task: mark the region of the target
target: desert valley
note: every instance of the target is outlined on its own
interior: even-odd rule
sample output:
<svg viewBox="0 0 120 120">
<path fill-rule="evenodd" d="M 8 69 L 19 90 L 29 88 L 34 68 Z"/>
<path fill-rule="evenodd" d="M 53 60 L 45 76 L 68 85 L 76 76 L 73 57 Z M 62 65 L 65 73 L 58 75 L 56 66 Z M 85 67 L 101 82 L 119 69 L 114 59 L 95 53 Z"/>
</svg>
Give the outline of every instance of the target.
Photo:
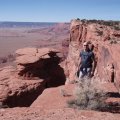
<svg viewBox="0 0 120 120">
<path fill-rule="evenodd" d="M 55 119 L 64 120 L 119 120 L 120 116 L 120 56 L 120 21 L 87 20 L 73 19 L 70 23 L 34 23 L 0 22 L 0 120 L 57 120 Z M 97 63 L 94 76 L 91 80 L 94 84 L 92 84 L 93 90 L 88 85 L 85 89 L 84 94 L 88 94 L 90 92 L 89 100 L 86 101 L 87 107 L 81 105 L 77 98 L 78 96 L 75 95 L 75 91 L 79 84 L 76 80 L 77 80 L 76 73 L 80 50 L 82 49 L 82 45 L 85 41 L 90 42 L 94 47 L 95 59 Z M 79 93 L 79 99 L 84 98 L 84 102 L 86 100 L 84 96 L 81 97 L 82 93 Z M 105 106 L 102 107 L 103 100 L 105 100 Z M 97 93 L 99 98 L 96 97 L 96 89 L 98 93 Z M 101 96 L 106 96 L 101 100 Z M 99 97 L 99 89 L 101 93 Z"/>
</svg>

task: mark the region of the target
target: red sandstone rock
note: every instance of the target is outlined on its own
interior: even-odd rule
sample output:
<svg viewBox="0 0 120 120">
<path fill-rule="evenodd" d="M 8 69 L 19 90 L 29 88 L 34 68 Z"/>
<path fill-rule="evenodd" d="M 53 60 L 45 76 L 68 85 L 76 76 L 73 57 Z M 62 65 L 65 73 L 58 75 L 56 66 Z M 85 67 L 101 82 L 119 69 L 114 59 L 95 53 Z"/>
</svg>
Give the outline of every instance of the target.
<svg viewBox="0 0 120 120">
<path fill-rule="evenodd" d="M 41 95 L 35 100 L 31 106 L 32 107 L 39 107 L 45 109 L 49 109 L 62 108 L 67 107 L 67 101 L 71 99 L 75 99 L 74 91 L 76 87 L 77 84 L 69 84 L 67 85 L 54 88 L 49 88 L 44 90 L 42 94 L 43 95 Z M 101 83 L 99 86 L 97 83 L 96 87 L 97 85 L 97 88 L 103 90 L 104 92 L 111 93 L 117 93 L 117 90 L 113 83 Z M 120 100 L 120 98 L 119 98 L 115 101 L 119 102 Z M 100 82 L 95 81 L 98 83 Z M 111 99 L 110 97 L 109 99 Z"/>
<path fill-rule="evenodd" d="M 28 106 L 35 100 L 37 96 L 41 94 L 41 93 L 45 87 L 57 86 L 65 83 L 65 77 L 64 72 L 61 66 L 59 65 L 61 57 L 62 57 L 59 51 L 51 48 L 44 48 L 40 49 L 32 48 L 23 48 L 25 49 L 20 49 L 16 51 L 17 56 L 16 60 L 17 66 L 16 64 L 16 68 L 11 66 L 5 67 L 0 69 L 0 102 L 4 103 L 2 104 L 6 104 L 10 107 L 21 106 Z M 30 99 L 29 100 L 29 101 L 26 100 Z"/>
<path fill-rule="evenodd" d="M 43 91 L 45 84 L 43 80 L 38 80 L 40 81 L 36 80 L 25 80 L 17 79 L 15 76 L 15 68 L 14 68 L 11 66 L 7 67 L 5 67 L 0 69 L 0 102 L 4 103 L 2 104 L 6 104 L 9 106 L 7 107 L 22 106 L 29 106 L 34 99 Z"/>
<path fill-rule="evenodd" d="M 32 119 L 37 120 L 44 119 L 55 120 L 57 119 L 62 120 L 67 119 L 72 120 L 85 119 L 98 120 L 102 119 L 111 120 L 118 120 L 120 116 L 119 114 L 114 114 L 105 112 L 101 112 L 72 109 L 67 107 L 66 101 L 74 97 L 73 96 L 72 92 L 74 89 L 74 85 L 72 84 L 55 88 L 49 88 L 44 91 L 42 95 L 38 97 L 35 102 L 32 98 L 37 96 L 32 95 L 35 95 L 42 91 L 45 84 L 44 80 L 50 81 L 46 87 L 56 86 L 55 83 L 60 81 L 67 77 L 70 82 L 75 79 L 76 66 L 78 61 L 79 51 L 82 47 L 82 43 L 84 40 L 88 41 L 90 40 L 95 46 L 94 52 L 95 52 L 97 62 L 98 62 L 95 76 L 99 76 L 102 82 L 111 82 L 111 75 L 112 71 L 115 71 L 116 78 L 114 79 L 116 84 L 119 85 L 119 48 L 119 44 L 115 44 L 108 40 L 119 40 L 119 32 L 114 31 L 110 28 L 102 25 L 94 24 L 89 24 L 80 22 L 78 20 L 73 22 L 75 23 L 71 25 L 70 30 L 70 38 L 69 53 L 64 67 L 66 75 L 67 76 L 63 76 L 64 72 L 61 67 L 63 63 L 57 63 L 57 67 L 54 66 L 55 65 L 52 58 L 52 62 L 48 62 L 51 61 L 51 56 L 55 55 L 49 55 L 50 51 L 52 51 L 47 48 L 43 49 L 30 48 L 18 50 L 16 53 L 19 55 L 16 62 L 18 63 L 17 68 L 19 72 L 23 70 L 23 75 L 28 72 L 29 73 L 24 76 L 27 79 L 15 78 L 16 69 L 12 67 L 8 67 L 0 69 L 0 98 L 1 102 L 10 104 L 12 106 L 20 106 L 25 105 L 29 106 L 31 104 L 27 101 L 34 102 L 30 108 L 16 108 L 0 109 L 0 119 L 2 120 L 19 119 L 17 120 L 25 119 L 23 120 Z M 33 71 L 38 72 L 38 67 L 41 72 L 40 74 L 45 77 L 43 70 L 44 66 L 43 61 L 47 63 L 47 68 L 49 75 L 47 78 L 48 79 L 28 80 L 31 77 L 30 72 L 34 73 Z M 117 91 L 113 84 L 107 83 L 102 86 L 104 91 L 111 92 L 117 92 Z M 112 99 L 114 98 L 108 100 L 108 102 L 119 101 L 118 99 Z M 112 64 L 114 65 L 115 69 L 111 69 Z M 24 71 L 27 68 L 28 71 Z M 66 81 L 62 81 L 63 84 Z M 38 62 L 40 64 L 35 64 Z M 38 61 L 42 59 L 42 61 Z M 116 52 L 115 50 L 116 47 Z M 54 49 L 53 52 L 54 53 Z"/>
<path fill-rule="evenodd" d="M 16 52 L 17 55 L 19 55 L 16 59 L 16 63 L 19 64 L 27 64 L 37 62 L 39 60 L 41 59 L 39 58 L 50 58 L 49 54 L 52 52 L 57 53 L 59 53 L 59 51 L 55 49 L 51 48 L 43 48 L 39 49 L 35 48 L 25 48 L 21 49 L 18 49 Z"/>
<path fill-rule="evenodd" d="M 16 73 L 19 79 L 31 80 L 36 79 L 43 79 L 47 82 L 46 87 L 62 85 L 65 83 L 65 75 L 63 69 L 60 64 L 63 57 L 62 52 L 61 54 L 58 50 L 51 48 L 43 48 L 39 49 L 33 48 L 24 48 L 16 51 L 17 56 L 18 55 L 16 59 L 17 67 L 17 73 Z"/>
<path fill-rule="evenodd" d="M 62 86 L 54 88 L 49 88 L 43 91 L 42 95 L 38 97 L 36 101 L 30 106 L 33 107 L 40 107 L 44 109 L 51 109 L 62 108 L 67 107 L 67 100 L 69 100 L 73 98 L 74 97 L 73 95 L 73 91 L 75 87 L 76 86 L 72 84 L 70 85 Z"/>
<path fill-rule="evenodd" d="M 119 54 L 120 49 L 119 46 L 120 36 L 119 38 L 120 31 L 116 31 L 115 29 L 111 28 L 108 26 L 102 25 L 95 23 L 90 23 L 84 22 L 84 23 L 79 20 L 73 20 L 71 21 L 70 32 L 70 38 L 68 55 L 67 59 L 65 62 L 65 71 L 67 78 L 67 82 L 65 83 L 69 83 L 70 81 L 74 81 L 76 78 L 75 74 L 76 76 L 77 67 L 79 56 L 80 51 L 82 48 L 82 43 L 85 41 L 91 41 L 91 42 L 95 47 L 94 46 L 94 51 L 97 63 L 97 65 L 95 75 L 99 76 L 104 82 L 115 82 L 116 84 L 120 84 L 120 78 L 118 74 L 120 73 L 119 64 L 120 59 Z M 109 64 L 114 66 L 113 67 L 114 70 L 108 69 L 107 65 Z M 113 74 L 114 71 L 114 76 Z M 119 87 L 118 88 L 119 90 Z"/>
</svg>

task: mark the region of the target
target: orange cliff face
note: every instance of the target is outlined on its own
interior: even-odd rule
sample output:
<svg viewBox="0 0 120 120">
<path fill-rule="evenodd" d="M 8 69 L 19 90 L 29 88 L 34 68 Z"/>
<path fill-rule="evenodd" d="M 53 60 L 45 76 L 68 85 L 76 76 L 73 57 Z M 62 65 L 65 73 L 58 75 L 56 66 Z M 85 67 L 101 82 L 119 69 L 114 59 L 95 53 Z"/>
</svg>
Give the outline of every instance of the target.
<svg viewBox="0 0 120 120">
<path fill-rule="evenodd" d="M 90 41 L 94 46 L 94 51 L 97 63 L 96 71 L 95 72 L 95 76 L 99 76 L 103 82 L 112 82 L 119 83 L 120 85 L 120 76 L 119 78 L 120 70 L 120 63 L 119 65 L 120 58 L 119 56 L 120 46 L 119 40 L 120 42 L 120 30 L 116 30 L 112 27 L 97 23 L 89 23 L 91 22 L 76 20 L 76 19 L 71 21 L 70 32 L 69 50 L 68 55 L 66 62 L 66 67 L 65 72 L 66 70 L 68 81 L 66 82 L 72 81 L 76 79 L 75 74 L 77 69 L 77 65 L 79 57 L 80 50 L 82 49 L 82 43 L 85 41 Z M 114 70 L 114 75 L 112 75 L 113 73 Z"/>
</svg>

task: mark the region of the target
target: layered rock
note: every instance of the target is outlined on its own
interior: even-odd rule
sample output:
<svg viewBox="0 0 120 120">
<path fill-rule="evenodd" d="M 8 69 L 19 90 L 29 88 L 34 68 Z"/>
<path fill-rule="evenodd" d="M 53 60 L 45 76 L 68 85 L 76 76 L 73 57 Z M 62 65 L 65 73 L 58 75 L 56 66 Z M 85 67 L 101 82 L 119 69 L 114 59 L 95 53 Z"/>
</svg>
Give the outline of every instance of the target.
<svg viewBox="0 0 120 120">
<path fill-rule="evenodd" d="M 16 65 L 15 66 L 11 66 L 5 67 L 0 69 L 0 103 L 2 103 L 4 105 L 8 105 L 8 107 L 23 106 L 30 106 L 33 101 L 39 96 L 46 87 L 55 87 L 61 85 L 63 85 L 65 82 L 65 76 L 64 71 L 60 64 L 61 61 L 63 57 L 61 53 L 58 51 L 54 49 L 46 48 L 39 49 L 33 48 L 24 48 L 16 51 L 16 62 L 15 60 Z"/>
<path fill-rule="evenodd" d="M 87 23 L 87 21 L 73 20 L 71 22 L 70 31 L 70 35 L 69 50 L 67 59 L 65 65 L 66 63 L 65 67 L 66 75 L 68 79 L 66 83 L 72 81 L 76 79 L 76 75 L 78 61 L 79 57 L 80 50 L 82 49 L 82 43 L 85 41 L 89 41 L 94 45 L 94 49 L 93 50 L 95 54 L 97 65 L 95 75 L 98 75 L 103 81 L 104 82 L 109 82 L 107 81 L 119 83 L 120 85 L 119 76 L 120 70 L 119 63 L 120 59 L 119 54 L 120 49 L 119 46 L 120 37 L 120 33 L 119 29 L 118 31 L 108 26 L 102 25 L 95 23 Z"/>
<path fill-rule="evenodd" d="M 45 87 L 45 82 L 42 80 L 33 80 L 35 81 L 31 80 L 30 81 L 26 80 L 22 80 L 15 77 L 16 69 L 12 66 L 7 66 L 9 67 L 0 68 L 0 101 L 3 105 L 7 105 L 8 107 L 23 106 L 30 106 L 33 101 L 37 98 L 37 96 L 41 94 Z"/>
<path fill-rule="evenodd" d="M 63 69 L 59 64 L 61 62 L 62 54 L 58 51 L 54 49 L 48 48 L 43 48 L 39 49 L 33 48 L 23 48 L 25 49 L 20 49 L 16 51 L 16 54 L 19 56 L 16 58 L 17 68 L 17 74 L 18 78 L 30 80 L 29 79 L 35 80 L 33 79 L 42 79 L 46 81 L 46 87 L 52 87 L 61 85 L 65 83 L 65 77 Z"/>
</svg>

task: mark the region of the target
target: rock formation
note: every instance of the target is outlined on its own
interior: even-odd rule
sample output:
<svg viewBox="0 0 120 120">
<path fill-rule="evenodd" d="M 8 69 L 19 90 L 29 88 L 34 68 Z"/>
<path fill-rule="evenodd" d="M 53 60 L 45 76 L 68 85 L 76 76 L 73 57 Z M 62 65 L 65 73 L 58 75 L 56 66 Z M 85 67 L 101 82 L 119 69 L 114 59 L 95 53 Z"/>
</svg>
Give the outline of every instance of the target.
<svg viewBox="0 0 120 120">
<path fill-rule="evenodd" d="M 119 55 L 120 47 L 119 49 L 120 34 L 120 30 L 116 30 L 112 27 L 103 25 L 96 23 L 90 23 L 86 21 L 81 21 L 78 19 L 76 19 L 71 21 L 70 31 L 70 35 L 69 48 L 68 55 L 67 59 L 65 63 L 65 71 L 67 78 L 66 84 L 67 83 L 76 79 L 76 75 L 78 61 L 79 57 L 80 50 L 82 49 L 82 44 L 84 41 L 88 41 L 92 43 L 94 45 L 94 49 L 93 50 L 95 54 L 97 65 L 95 73 L 95 76 L 99 76 L 103 82 L 114 82 L 117 84 L 119 83 L 120 85 L 119 73 L 120 75 L 120 65 L 119 63 L 120 59 Z M 110 67 L 108 70 L 108 66 Z"/>
<path fill-rule="evenodd" d="M 16 65 L 15 66 L 11 66 L 5 67 L 0 69 L 0 102 L 2 102 L 4 106 L 4 104 L 6 104 L 10 107 L 21 106 L 28 106 L 41 94 L 44 89 L 50 87 L 54 87 L 65 84 L 65 77 L 63 69 L 60 65 L 59 63 L 61 62 L 63 56 L 62 55 L 60 52 L 54 49 L 44 48 L 40 49 L 32 48 L 24 48 L 16 51 L 16 62 L 15 60 Z"/>
<path fill-rule="evenodd" d="M 120 99 L 117 91 L 116 87 L 119 88 L 120 83 L 119 79 L 120 73 L 119 55 L 120 47 L 119 49 L 120 31 L 113 30 L 113 28 L 95 23 L 88 23 L 87 21 L 73 20 L 72 19 L 70 29 L 70 40 L 66 39 L 62 43 L 63 48 L 62 52 L 55 49 L 49 48 L 40 48 L 42 49 L 34 48 L 23 48 L 16 51 L 16 57 L 15 66 L 11 66 L 0 68 L 0 119 L 10 120 L 11 119 L 19 119 L 17 120 L 23 119 L 27 120 L 28 119 L 36 119 L 34 120 L 43 119 L 49 119 L 54 120 L 58 119 L 62 120 L 67 119 L 71 120 L 76 119 L 74 120 L 83 119 L 95 119 L 95 120 L 107 118 L 108 120 L 119 119 L 120 115 L 118 114 L 114 114 L 106 112 L 101 112 L 82 110 L 73 109 L 67 107 L 66 101 L 74 98 L 73 91 L 77 84 L 72 84 L 64 85 L 66 81 L 66 84 L 75 80 L 76 78 L 75 73 L 76 75 L 77 66 L 79 57 L 79 53 L 82 48 L 82 44 L 84 41 L 88 41 L 91 48 L 95 47 L 93 50 L 95 54 L 95 58 L 97 63 L 95 74 L 95 77 L 99 77 L 101 80 L 101 82 L 107 82 L 100 86 L 103 90 L 111 95 L 107 102 L 114 102 L 118 104 L 117 109 L 115 108 L 116 112 L 120 113 L 119 104 Z M 2 105 L 5 105 L 5 107 L 18 107 L 10 109 L 4 109 Z M 64 25 L 60 24 L 60 28 Z M 116 86 L 115 88 L 114 84 L 112 82 L 114 82 Z M 54 88 L 48 88 L 50 87 L 56 87 Z M 19 107 L 25 107 L 23 108 L 17 108 Z M 69 45 L 69 50 L 67 49 Z"/>
<path fill-rule="evenodd" d="M 30 81 L 26 80 L 22 80 L 15 77 L 16 69 L 14 67 L 10 66 L 7 67 L 1 68 L 0 69 L 0 101 L 3 105 L 7 105 L 9 107 L 22 106 L 26 106 L 26 107 L 31 105 L 31 104 L 37 97 L 37 96 L 41 94 L 45 87 L 45 82 L 42 80 L 33 80 L 35 81 L 31 80 Z"/>
<path fill-rule="evenodd" d="M 38 79 L 42 79 L 46 81 L 46 86 L 49 87 L 54 87 L 59 85 L 63 85 L 65 82 L 65 77 L 63 69 L 59 64 L 60 63 L 63 56 L 62 55 L 58 50 L 47 48 L 35 49 L 37 48 L 26 48 L 24 49 L 20 49 L 16 51 L 16 54 L 19 56 L 16 58 L 17 68 L 17 74 L 19 78 L 24 79 L 28 79 L 26 80 L 33 79 L 31 80 Z"/>
</svg>

